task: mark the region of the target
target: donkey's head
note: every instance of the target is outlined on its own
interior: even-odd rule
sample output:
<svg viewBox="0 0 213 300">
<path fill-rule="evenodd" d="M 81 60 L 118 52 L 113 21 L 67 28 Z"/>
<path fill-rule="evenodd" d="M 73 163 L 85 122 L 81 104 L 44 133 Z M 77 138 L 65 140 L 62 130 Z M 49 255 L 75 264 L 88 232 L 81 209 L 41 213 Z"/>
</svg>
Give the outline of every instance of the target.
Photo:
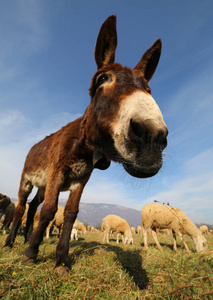
<svg viewBox="0 0 213 300">
<path fill-rule="evenodd" d="M 168 132 L 161 113 L 160 109 L 151 95 L 151 90 L 148 83 L 155 71 L 161 54 L 161 41 L 157 40 L 145 53 L 134 69 L 124 67 L 114 62 L 115 52 L 117 44 L 116 23 L 116 18 L 113 14 L 103 23 L 98 36 L 95 51 L 95 58 L 98 70 L 93 77 L 90 89 L 91 101 L 85 113 L 86 121 L 86 135 L 90 145 L 92 144 L 95 155 L 95 167 L 103 168 L 108 166 L 107 162 L 111 160 L 122 163 L 126 171 L 133 176 L 142 178 L 153 176 L 158 172 L 162 165 L 162 152 L 167 144 L 167 136 Z M 99 164 L 100 159 L 107 164 Z"/>
</svg>

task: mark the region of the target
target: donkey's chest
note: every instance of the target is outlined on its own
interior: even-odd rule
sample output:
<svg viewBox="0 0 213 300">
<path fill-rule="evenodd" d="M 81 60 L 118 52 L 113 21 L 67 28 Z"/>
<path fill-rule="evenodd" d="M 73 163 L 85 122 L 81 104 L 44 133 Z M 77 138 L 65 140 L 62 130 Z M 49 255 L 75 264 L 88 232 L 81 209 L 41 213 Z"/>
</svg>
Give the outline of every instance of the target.
<svg viewBox="0 0 213 300">
<path fill-rule="evenodd" d="M 79 182 L 86 177 L 92 173 L 93 167 L 92 162 L 84 161 L 85 160 L 80 160 L 77 162 L 72 164 L 66 172 L 64 178 L 64 183 L 61 190 L 63 191 L 70 190 L 73 185 Z"/>
<path fill-rule="evenodd" d="M 69 190 L 73 183 L 74 182 L 76 183 L 86 177 L 92 172 L 93 168 L 92 161 L 79 160 L 75 162 L 74 162 L 66 167 L 66 171 L 65 169 L 62 169 L 58 172 L 62 172 L 61 174 L 63 178 L 63 182 L 61 186 L 61 190 L 64 191 Z M 47 168 L 44 169 L 40 168 L 37 172 L 33 172 L 33 171 L 25 173 L 26 181 L 30 181 L 31 183 L 39 188 L 45 188 L 48 182 L 48 180 L 49 176 L 53 177 L 52 178 L 51 183 L 51 184 L 55 184 L 52 180 L 53 180 L 57 181 L 58 175 L 52 176 L 51 176 L 51 174 L 51 170 Z"/>
<path fill-rule="evenodd" d="M 92 161 L 90 161 L 80 160 L 76 162 L 71 164 L 69 169 L 68 172 L 67 177 L 71 179 L 75 179 L 83 177 L 89 173 L 91 173 L 91 172 L 93 168 Z"/>
</svg>

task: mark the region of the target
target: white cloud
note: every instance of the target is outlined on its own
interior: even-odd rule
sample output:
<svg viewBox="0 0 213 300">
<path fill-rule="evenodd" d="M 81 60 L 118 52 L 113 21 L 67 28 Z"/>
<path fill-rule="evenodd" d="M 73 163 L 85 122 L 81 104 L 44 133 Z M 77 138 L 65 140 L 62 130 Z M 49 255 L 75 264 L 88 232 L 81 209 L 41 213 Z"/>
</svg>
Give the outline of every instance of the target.
<svg viewBox="0 0 213 300">
<path fill-rule="evenodd" d="M 22 113 L 20 111 L 16 110 L 9 110 L 9 111 L 2 113 L 1 111 L 0 116 L 0 131 L 1 135 L 4 131 L 6 131 L 11 128 L 14 129 L 16 128 L 17 124 L 23 123 L 26 119 Z"/>
<path fill-rule="evenodd" d="M 110 178 L 104 175 L 104 173 L 100 171 L 95 174 L 92 175 L 93 178 L 91 180 L 85 188 L 85 191 L 83 195 L 82 200 L 83 202 L 92 203 L 99 203 L 118 204 L 126 206 L 129 206 L 129 200 L 126 193 L 122 182 L 117 179 L 113 180 Z M 95 170 L 94 173 L 96 172 Z M 102 174 L 99 173 L 101 172 Z"/>
<path fill-rule="evenodd" d="M 199 176 L 201 173 L 205 173 L 209 171 L 211 172 L 212 171 L 213 161 L 213 147 L 212 147 L 210 148 L 209 148 L 195 156 L 185 163 L 185 171 L 186 173 L 190 173 L 194 175 L 198 174 Z"/>
<path fill-rule="evenodd" d="M 38 128 L 28 119 L 19 111 L 13 110 L 9 110 L 0 115 L 0 132 L 1 136 L 0 153 L 0 164 L 1 168 L 0 177 L 0 192 L 6 194 L 12 198 L 17 197 L 18 189 L 19 184 L 22 170 L 26 156 L 32 146 L 36 143 L 41 140 L 47 135 L 52 133 L 56 131 L 69 122 L 70 122 L 80 116 L 78 115 L 72 115 L 67 113 L 63 113 L 51 116 Z"/>
</svg>

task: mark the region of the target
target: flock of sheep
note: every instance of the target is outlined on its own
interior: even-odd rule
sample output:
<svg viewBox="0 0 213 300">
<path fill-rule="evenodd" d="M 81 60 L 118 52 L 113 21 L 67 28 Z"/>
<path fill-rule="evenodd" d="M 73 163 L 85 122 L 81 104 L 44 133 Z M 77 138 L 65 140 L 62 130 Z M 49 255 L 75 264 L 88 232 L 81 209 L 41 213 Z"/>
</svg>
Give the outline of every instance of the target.
<svg viewBox="0 0 213 300">
<path fill-rule="evenodd" d="M 109 215 L 103 218 L 101 229 L 103 233 L 103 241 L 109 243 L 109 239 L 115 232 L 117 239 L 117 243 L 119 243 L 119 238 L 121 234 L 123 244 L 133 244 L 133 234 L 143 234 L 144 240 L 144 249 L 148 249 L 147 235 L 150 231 L 158 248 L 162 251 L 162 248 L 157 237 L 157 233 L 160 232 L 173 235 L 174 242 L 173 247 L 174 251 L 177 251 L 176 240 L 176 236 L 180 237 L 187 252 L 191 252 L 190 251 L 184 239 L 183 235 L 186 234 L 192 238 L 195 244 L 197 252 L 207 250 L 207 242 L 203 234 L 212 233 L 213 235 L 213 230 L 208 231 L 208 225 L 202 225 L 199 230 L 196 225 L 178 208 L 160 204 L 152 203 L 144 206 L 141 211 L 142 224 L 136 228 L 132 226 L 131 228 L 126 220 L 116 215 Z M 4 234 L 9 231 L 9 228 L 12 221 L 14 212 L 18 202 L 11 202 L 10 198 L 0 193 L 0 220 L 2 223 L 1 229 Z M 64 211 L 64 207 L 58 205 L 58 209 L 53 220 L 49 224 L 46 231 L 46 238 L 48 239 L 53 230 L 57 230 L 59 235 L 63 225 Z M 71 240 L 78 240 L 78 234 L 86 234 L 87 231 L 99 231 L 90 225 L 86 228 L 83 223 L 76 219 L 71 234 Z M 22 227 L 24 228 L 26 224 L 28 207 L 28 203 L 22 221 Z M 39 218 L 39 211 L 37 210 L 34 220 L 34 226 L 37 226 Z"/>
</svg>

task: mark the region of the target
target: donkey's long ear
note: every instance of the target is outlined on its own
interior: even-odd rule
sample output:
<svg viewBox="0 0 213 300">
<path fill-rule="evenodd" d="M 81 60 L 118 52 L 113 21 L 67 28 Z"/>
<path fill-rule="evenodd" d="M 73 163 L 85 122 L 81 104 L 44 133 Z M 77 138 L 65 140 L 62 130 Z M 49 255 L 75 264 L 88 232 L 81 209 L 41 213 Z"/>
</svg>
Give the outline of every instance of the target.
<svg viewBox="0 0 213 300">
<path fill-rule="evenodd" d="M 155 71 L 158 64 L 161 53 L 162 43 L 160 39 L 157 39 L 154 44 L 145 52 L 140 61 L 135 68 L 141 70 L 144 75 L 144 78 L 148 81 L 151 79 Z"/>
<path fill-rule="evenodd" d="M 117 46 L 117 42 L 116 21 L 116 17 L 117 16 L 113 15 L 108 17 L 101 27 L 97 40 L 95 48 L 95 58 L 97 66 L 98 69 L 102 68 L 100 67 L 106 66 L 114 62 L 115 55 L 115 51 Z"/>
</svg>

